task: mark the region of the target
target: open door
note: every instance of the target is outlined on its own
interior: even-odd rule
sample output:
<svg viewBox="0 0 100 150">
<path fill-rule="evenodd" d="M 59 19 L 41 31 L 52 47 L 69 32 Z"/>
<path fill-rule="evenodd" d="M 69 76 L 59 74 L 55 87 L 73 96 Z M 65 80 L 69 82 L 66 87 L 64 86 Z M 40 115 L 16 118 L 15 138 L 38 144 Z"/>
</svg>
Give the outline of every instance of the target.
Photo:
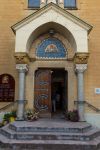
<svg viewBox="0 0 100 150">
<path fill-rule="evenodd" d="M 46 69 L 40 69 L 36 71 L 35 76 L 35 94 L 34 99 L 35 97 L 34 102 L 35 107 L 40 113 L 41 111 L 40 115 L 47 116 L 48 116 L 48 113 L 50 117 L 51 112 L 51 71 Z"/>
</svg>

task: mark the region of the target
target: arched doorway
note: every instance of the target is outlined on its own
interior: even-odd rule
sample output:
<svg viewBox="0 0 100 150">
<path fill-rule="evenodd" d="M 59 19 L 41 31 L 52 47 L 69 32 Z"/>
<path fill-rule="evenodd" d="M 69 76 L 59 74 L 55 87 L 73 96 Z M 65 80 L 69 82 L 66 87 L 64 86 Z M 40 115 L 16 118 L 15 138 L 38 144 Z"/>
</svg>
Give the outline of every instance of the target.
<svg viewBox="0 0 100 150">
<path fill-rule="evenodd" d="M 67 96 L 68 98 L 68 87 L 67 89 L 68 77 L 67 72 L 63 69 L 45 68 L 47 69 L 41 68 L 35 72 L 35 85 L 34 92 L 35 94 L 34 99 L 35 97 L 34 102 L 35 108 L 40 112 L 40 116 L 43 117 L 52 117 L 59 116 L 59 114 L 63 114 L 67 109 L 68 103 Z"/>
</svg>

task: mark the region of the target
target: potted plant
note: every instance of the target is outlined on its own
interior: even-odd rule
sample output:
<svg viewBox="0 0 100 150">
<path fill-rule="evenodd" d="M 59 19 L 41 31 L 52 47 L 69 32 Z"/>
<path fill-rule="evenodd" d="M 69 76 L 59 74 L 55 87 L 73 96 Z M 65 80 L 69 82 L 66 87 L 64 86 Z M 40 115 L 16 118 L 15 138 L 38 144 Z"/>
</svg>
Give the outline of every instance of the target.
<svg viewBox="0 0 100 150">
<path fill-rule="evenodd" d="M 10 122 L 11 122 L 15 121 L 16 115 L 16 111 L 12 111 L 12 112 L 5 113 L 3 119 L 3 123 L 6 124 Z"/>
<path fill-rule="evenodd" d="M 66 116 L 67 120 L 74 122 L 78 122 L 79 121 L 79 117 L 78 112 L 77 110 L 72 110 L 74 111 L 70 111 L 66 113 Z"/>
<path fill-rule="evenodd" d="M 28 109 L 25 114 L 25 116 L 26 120 L 30 121 L 34 121 L 38 119 L 39 117 L 39 112 L 34 111 L 30 109 Z"/>
</svg>

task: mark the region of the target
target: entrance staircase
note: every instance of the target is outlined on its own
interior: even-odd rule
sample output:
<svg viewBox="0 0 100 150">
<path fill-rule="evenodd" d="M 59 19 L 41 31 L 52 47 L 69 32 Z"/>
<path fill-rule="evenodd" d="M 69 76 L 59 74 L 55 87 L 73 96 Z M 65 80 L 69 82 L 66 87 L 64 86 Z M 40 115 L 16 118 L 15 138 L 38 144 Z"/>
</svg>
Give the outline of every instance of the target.
<svg viewBox="0 0 100 150">
<path fill-rule="evenodd" d="M 66 120 L 62 119 L 63 120 L 55 119 L 40 119 L 37 121 L 32 122 L 22 121 L 16 121 L 0 129 L 0 150 L 57 150 L 100 150 L 100 130 L 96 128 L 85 122 L 82 123 L 80 122 L 75 123 L 71 122 L 67 122 Z"/>
</svg>

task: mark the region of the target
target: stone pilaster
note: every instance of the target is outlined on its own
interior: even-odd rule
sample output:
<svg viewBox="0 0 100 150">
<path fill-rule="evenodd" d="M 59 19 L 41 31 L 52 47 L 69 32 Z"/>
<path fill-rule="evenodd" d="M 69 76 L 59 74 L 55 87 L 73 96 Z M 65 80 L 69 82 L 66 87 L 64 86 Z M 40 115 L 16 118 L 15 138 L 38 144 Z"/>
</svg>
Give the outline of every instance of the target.
<svg viewBox="0 0 100 150">
<path fill-rule="evenodd" d="M 19 96 L 18 101 L 17 116 L 17 120 L 23 120 L 24 118 L 24 112 L 25 98 L 25 74 L 28 70 L 28 68 L 27 64 L 16 64 L 16 69 L 18 70 L 19 74 Z"/>
<path fill-rule="evenodd" d="M 64 8 L 64 0 L 59 0 L 58 2 L 60 7 L 63 8 Z"/>
<path fill-rule="evenodd" d="M 46 4 L 46 0 L 41 0 L 40 3 L 40 8 L 44 7 Z"/>
<path fill-rule="evenodd" d="M 34 67 L 33 74 L 33 95 L 35 96 L 35 74 L 38 69 L 37 66 L 35 69 Z M 34 102 L 33 105 L 33 106 L 35 110 Z M 34 97 L 33 97 L 34 100 L 36 98 Z"/>
</svg>

